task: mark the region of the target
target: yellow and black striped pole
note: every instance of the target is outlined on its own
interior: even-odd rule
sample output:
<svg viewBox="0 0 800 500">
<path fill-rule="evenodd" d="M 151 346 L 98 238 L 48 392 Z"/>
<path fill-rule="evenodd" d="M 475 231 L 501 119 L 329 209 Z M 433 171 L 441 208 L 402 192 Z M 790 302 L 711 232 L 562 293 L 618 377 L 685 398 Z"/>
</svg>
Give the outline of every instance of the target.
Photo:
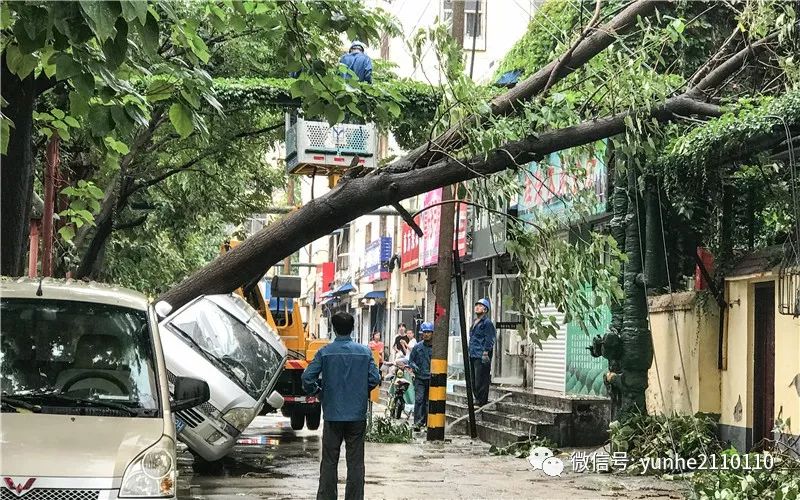
<svg viewBox="0 0 800 500">
<path fill-rule="evenodd" d="M 453 199 L 451 186 L 443 187 L 440 224 L 438 258 L 436 276 L 434 332 L 432 343 L 431 375 L 429 392 L 427 437 L 428 441 L 444 440 L 446 419 L 445 411 L 446 406 L 447 363 L 451 293 L 453 238 L 455 222 L 455 203 L 446 203 Z"/>
</svg>

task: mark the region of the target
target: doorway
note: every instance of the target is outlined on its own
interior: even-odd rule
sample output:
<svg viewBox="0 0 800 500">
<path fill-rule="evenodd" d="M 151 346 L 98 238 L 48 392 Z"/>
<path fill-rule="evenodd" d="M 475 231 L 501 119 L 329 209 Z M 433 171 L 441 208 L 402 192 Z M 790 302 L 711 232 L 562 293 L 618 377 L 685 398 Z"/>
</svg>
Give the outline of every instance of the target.
<svg viewBox="0 0 800 500">
<path fill-rule="evenodd" d="M 774 282 L 755 284 L 754 328 L 754 374 L 753 435 L 753 441 L 754 445 L 765 439 L 773 439 L 772 430 L 774 426 L 774 387 L 775 365 L 775 287 Z"/>
</svg>

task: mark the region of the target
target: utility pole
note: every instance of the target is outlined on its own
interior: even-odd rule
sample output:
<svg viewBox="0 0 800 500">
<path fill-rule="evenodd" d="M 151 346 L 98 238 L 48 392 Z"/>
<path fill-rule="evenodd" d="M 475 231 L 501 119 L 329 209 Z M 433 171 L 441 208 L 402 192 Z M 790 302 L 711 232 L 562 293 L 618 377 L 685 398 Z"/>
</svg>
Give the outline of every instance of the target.
<svg viewBox="0 0 800 500">
<path fill-rule="evenodd" d="M 446 419 L 445 415 L 446 399 L 448 345 L 449 335 L 449 321 L 451 298 L 451 284 L 453 264 L 453 239 L 455 216 L 455 203 L 446 203 L 453 200 L 452 186 L 444 186 L 442 190 L 442 199 L 439 235 L 438 261 L 436 273 L 436 287 L 434 313 L 434 330 L 428 410 L 428 419 L 427 440 L 432 441 L 444 441 Z M 456 0 L 451 3 L 452 7 L 452 34 L 459 47 L 463 49 L 465 18 L 463 1 Z"/>
</svg>

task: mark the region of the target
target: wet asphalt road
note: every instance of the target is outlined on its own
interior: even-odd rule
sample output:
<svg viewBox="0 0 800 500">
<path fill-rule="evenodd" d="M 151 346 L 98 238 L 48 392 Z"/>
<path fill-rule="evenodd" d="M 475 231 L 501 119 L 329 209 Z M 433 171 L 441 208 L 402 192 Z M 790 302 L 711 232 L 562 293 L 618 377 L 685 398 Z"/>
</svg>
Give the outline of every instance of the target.
<svg viewBox="0 0 800 500">
<path fill-rule="evenodd" d="M 287 418 L 273 414 L 257 418 L 240 437 L 232 453 L 213 466 L 200 465 L 193 462 L 191 455 L 187 451 L 179 454 L 180 474 L 178 484 L 178 496 L 182 499 L 265 498 L 298 498 L 298 489 L 291 490 L 292 485 L 301 486 L 300 491 L 311 492 L 317 487 L 319 453 L 321 442 L 321 429 L 316 431 L 293 431 Z"/>
</svg>

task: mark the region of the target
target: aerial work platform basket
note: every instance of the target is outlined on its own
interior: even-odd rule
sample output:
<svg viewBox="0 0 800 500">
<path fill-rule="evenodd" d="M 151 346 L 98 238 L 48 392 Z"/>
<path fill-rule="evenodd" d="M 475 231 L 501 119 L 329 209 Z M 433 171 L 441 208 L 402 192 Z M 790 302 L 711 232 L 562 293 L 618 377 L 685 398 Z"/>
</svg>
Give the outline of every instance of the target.
<svg viewBox="0 0 800 500">
<path fill-rule="evenodd" d="M 331 126 L 325 121 L 308 121 L 296 113 L 286 113 L 286 166 L 288 173 L 292 174 L 329 176 L 341 174 L 350 167 L 355 157 L 359 158 L 358 165 L 368 168 L 376 168 L 377 135 L 374 124 L 339 124 Z"/>
</svg>

